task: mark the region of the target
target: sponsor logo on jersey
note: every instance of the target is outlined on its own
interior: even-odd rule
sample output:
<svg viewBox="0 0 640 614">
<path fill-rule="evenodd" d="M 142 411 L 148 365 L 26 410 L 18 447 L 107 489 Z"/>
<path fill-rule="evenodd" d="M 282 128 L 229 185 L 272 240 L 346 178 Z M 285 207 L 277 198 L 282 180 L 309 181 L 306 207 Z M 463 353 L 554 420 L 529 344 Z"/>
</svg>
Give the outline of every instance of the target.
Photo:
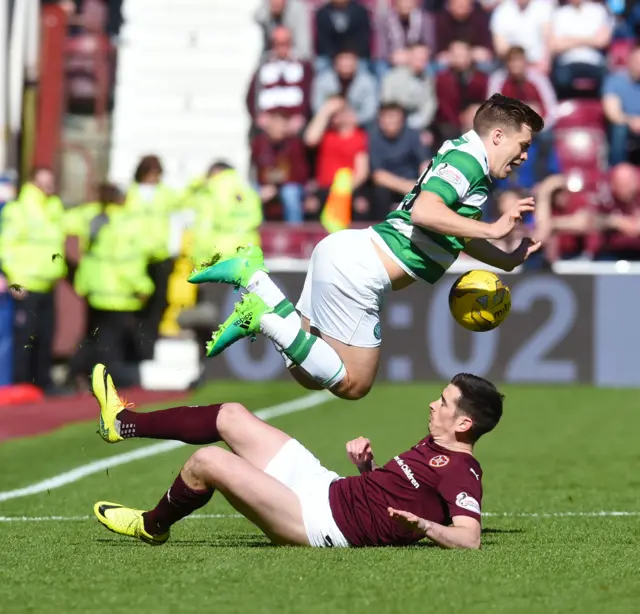
<svg viewBox="0 0 640 614">
<path fill-rule="evenodd" d="M 447 163 L 443 163 L 435 169 L 434 174 L 435 175 L 452 184 L 456 185 L 460 185 L 463 183 L 464 177 L 462 173 L 457 169 L 453 167 Z"/>
<path fill-rule="evenodd" d="M 431 467 L 438 468 L 446 466 L 450 461 L 449 457 L 445 455 L 438 455 L 433 457 L 429 460 L 429 464 Z"/>
<path fill-rule="evenodd" d="M 417 489 L 421 486 L 415 478 L 413 473 L 409 466 L 398 456 L 395 456 L 394 459 L 402 471 L 409 480 L 414 487 Z"/>
<path fill-rule="evenodd" d="M 480 475 L 472 468 L 470 468 L 470 470 L 478 481 L 480 480 Z"/>
<path fill-rule="evenodd" d="M 462 492 L 457 495 L 456 500 L 456 505 L 461 508 L 475 513 L 480 515 L 481 511 L 479 502 L 474 498 L 469 495 L 465 492 Z"/>
</svg>

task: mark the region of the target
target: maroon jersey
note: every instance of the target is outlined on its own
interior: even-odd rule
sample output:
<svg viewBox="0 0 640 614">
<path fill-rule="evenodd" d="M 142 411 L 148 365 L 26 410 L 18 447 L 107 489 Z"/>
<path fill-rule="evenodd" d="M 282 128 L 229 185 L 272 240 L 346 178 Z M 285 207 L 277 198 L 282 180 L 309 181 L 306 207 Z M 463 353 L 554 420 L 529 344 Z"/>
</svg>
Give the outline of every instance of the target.
<svg viewBox="0 0 640 614">
<path fill-rule="evenodd" d="M 402 545 L 416 542 L 423 537 L 404 528 L 388 516 L 387 507 L 410 512 L 422 518 L 447 526 L 455 516 L 469 516 L 481 521 L 480 509 L 482 496 L 482 470 L 477 460 L 470 454 L 449 450 L 437 445 L 429 435 L 409 450 L 393 458 L 383 467 L 372 472 L 337 480 L 331 485 L 329 495 L 331 509 L 337 526 L 352 546 L 371 546 Z"/>
</svg>

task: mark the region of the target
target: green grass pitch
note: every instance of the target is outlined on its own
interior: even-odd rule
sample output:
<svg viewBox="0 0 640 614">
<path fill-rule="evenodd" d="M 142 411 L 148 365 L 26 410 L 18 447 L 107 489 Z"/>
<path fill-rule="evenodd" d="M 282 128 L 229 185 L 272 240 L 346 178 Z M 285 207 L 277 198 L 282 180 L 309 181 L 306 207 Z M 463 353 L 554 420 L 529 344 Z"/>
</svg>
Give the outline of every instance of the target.
<svg viewBox="0 0 640 614">
<path fill-rule="evenodd" d="M 95 500 L 105 499 L 142 507 L 154 506 L 192 450 L 186 447 L 116 467 L 52 491 L 0 503 L 0 611 L 4 613 L 43 612 L 114 613 L 118 612 L 315 613 L 358 612 L 386 614 L 405 611 L 498 614 L 634 613 L 640 611 L 640 432 L 640 399 L 637 391 L 566 387 L 506 387 L 506 411 L 502 423 L 478 445 L 477 455 L 485 470 L 483 511 L 490 513 L 484 521 L 483 548 L 479 551 L 445 551 L 424 545 L 398 549 L 321 550 L 272 547 L 249 522 L 232 516 L 233 511 L 218 494 L 202 513 L 219 517 L 189 519 L 175 527 L 169 544 L 154 548 L 109 533 L 89 517 Z M 361 434 L 371 438 L 378 463 L 414 444 L 425 433 L 428 403 L 441 391 L 438 385 L 377 385 L 366 399 L 352 403 L 334 400 L 308 410 L 274 419 L 272 423 L 304 442 L 327 466 L 344 474 L 353 472 L 344 453 L 344 442 Z M 23 487 L 95 460 L 153 444 L 147 440 L 108 446 L 95 433 L 95 422 L 66 427 L 46 436 L 10 441 L 0 445 L 0 492 Z M 289 383 L 215 383 L 195 393 L 192 403 L 238 400 L 255 410 L 306 395 L 305 391 Z M 624 512 L 628 515 L 594 515 L 600 512 Z M 63 520 L 41 519 L 61 515 Z"/>
</svg>

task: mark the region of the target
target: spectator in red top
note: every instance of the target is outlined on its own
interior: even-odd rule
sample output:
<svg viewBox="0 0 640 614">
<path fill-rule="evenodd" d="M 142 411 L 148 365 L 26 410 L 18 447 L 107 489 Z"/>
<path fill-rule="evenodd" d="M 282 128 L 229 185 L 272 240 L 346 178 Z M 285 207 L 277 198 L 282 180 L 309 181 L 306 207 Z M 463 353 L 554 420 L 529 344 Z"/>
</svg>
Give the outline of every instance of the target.
<svg viewBox="0 0 640 614">
<path fill-rule="evenodd" d="M 371 54 L 372 40 L 372 31 L 369 13 L 363 5 L 356 0 L 330 0 L 318 10 L 315 17 L 316 31 L 316 69 L 319 73 L 330 67 L 335 56 L 346 48 L 352 49 L 361 60 L 368 60 Z"/>
<path fill-rule="evenodd" d="M 509 49 L 505 57 L 506 68 L 498 70 L 490 76 L 487 93 L 487 97 L 497 93 L 520 100 L 535 108 L 545 121 L 545 130 L 549 129 L 553 124 L 557 115 L 558 101 L 551 82 L 547 76 L 535 68 L 528 66 L 525 50 L 521 47 L 515 46 Z"/>
<path fill-rule="evenodd" d="M 481 544 L 482 468 L 473 454 L 476 442 L 498 424 L 503 412 L 503 396 L 488 380 L 469 374 L 458 374 L 429 407 L 429 435 L 380 466 L 376 463 L 370 441 L 362 436 L 346 444 L 347 456 L 360 474 L 343 478 L 322 466 L 318 459 L 297 440 L 261 420 L 237 402 L 195 407 L 184 406 L 146 413 L 123 408 L 110 418 L 102 411 L 102 428 L 116 441 L 126 438 L 170 439 L 203 446 L 192 455 L 155 508 L 142 513 L 113 503 L 99 502 L 94 507 L 98 520 L 112 531 L 158 545 L 168 541 L 172 525 L 208 503 L 217 489 L 239 511 L 257 525 L 275 544 L 320 547 L 368 547 L 411 544 L 426 538 L 443 548 L 478 549 Z M 97 378 L 96 398 L 118 398 L 110 376 Z M 209 444 L 225 442 L 229 450 Z"/>
<path fill-rule="evenodd" d="M 273 29 L 271 36 L 271 51 L 265 55 L 252 79 L 247 97 L 247 106 L 255 127 L 263 128 L 266 121 L 265 112 L 278 111 L 288 116 L 288 128 L 291 133 L 301 132 L 310 115 L 310 99 L 313 71 L 310 63 L 298 59 L 292 51 L 292 33 L 282 25 Z"/>
<path fill-rule="evenodd" d="M 438 109 L 436 123 L 442 141 L 459 136 L 461 132 L 460 118 L 461 112 L 471 104 L 483 102 L 486 98 L 488 79 L 487 75 L 476 68 L 473 62 L 470 45 L 466 42 L 458 40 L 451 43 L 448 51 L 449 63 L 448 69 L 441 71 L 436 78 L 436 94 L 438 102 Z"/>
<path fill-rule="evenodd" d="M 622 163 L 612 168 L 610 176 L 610 197 L 602 207 L 603 213 L 600 219 L 600 227 L 605 230 L 599 259 L 614 260 L 622 259 L 627 260 L 640 260 L 640 169 L 628 163 Z"/>
<path fill-rule="evenodd" d="M 265 204 L 278 198 L 283 206 L 285 222 L 298 223 L 303 222 L 303 206 L 304 188 L 309 175 L 304 144 L 299 136 L 289 134 L 288 129 L 287 117 L 279 112 L 269 112 L 266 116 L 264 131 L 253 138 L 251 146 L 251 157 L 252 167 L 255 172 L 261 198 Z"/>
<path fill-rule="evenodd" d="M 445 8 L 436 14 L 436 39 L 437 43 L 436 52 L 436 60 L 442 65 L 448 65 L 450 61 L 451 45 L 454 41 L 466 41 L 470 46 L 473 61 L 484 69 L 492 69 L 494 57 L 492 49 L 492 39 L 489 27 L 489 16 L 483 9 L 472 0 L 447 0 Z"/>
<path fill-rule="evenodd" d="M 420 44 L 428 48 L 430 56 L 435 51 L 435 21 L 433 15 L 421 9 L 418 0 L 396 0 L 395 5 L 390 6 L 387 11 L 381 12 L 377 32 L 379 37 L 378 56 L 378 75 L 381 79 L 388 69 L 406 65 L 409 61 L 409 47 Z"/>
<path fill-rule="evenodd" d="M 308 213 L 316 213 L 325 201 L 337 171 L 341 168 L 350 168 L 353 173 L 354 213 L 365 214 L 369 207 L 360 192 L 369 174 L 368 136 L 366 131 L 358 127 L 356 114 L 345 99 L 338 97 L 333 97 L 327 100 L 309 124 L 304 135 L 304 141 L 307 146 L 317 149 L 316 170 L 317 198 L 308 201 Z"/>
</svg>

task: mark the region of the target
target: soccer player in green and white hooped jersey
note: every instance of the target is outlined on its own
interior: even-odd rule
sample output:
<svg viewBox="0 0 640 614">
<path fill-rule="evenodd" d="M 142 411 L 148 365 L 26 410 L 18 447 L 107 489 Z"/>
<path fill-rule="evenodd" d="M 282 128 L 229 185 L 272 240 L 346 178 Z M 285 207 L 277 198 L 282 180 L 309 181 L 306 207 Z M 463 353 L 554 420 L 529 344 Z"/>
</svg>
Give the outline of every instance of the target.
<svg viewBox="0 0 640 614">
<path fill-rule="evenodd" d="M 527 238 L 511 253 L 504 252 L 488 241 L 508 236 L 525 213 L 535 210 L 533 198 L 524 198 L 492 224 L 480 220 L 491 184 L 491 176 L 504 179 L 512 169 L 526 161 L 533 135 L 543 129 L 543 118 L 521 101 L 495 94 L 480 107 L 474 118 L 474 129 L 456 139 L 445 142 L 413 189 L 384 221 L 367 229 L 341 231 L 330 235 L 318 243 L 312 254 L 302 294 L 295 308 L 269 277 L 260 248 L 251 246 L 240 248 L 233 257 L 211 261 L 189 277 L 191 283 L 213 282 L 234 284 L 248 290 L 231 315 L 215 332 L 207 348 L 207 356 L 216 356 L 240 338 L 263 334 L 274 342 L 296 380 L 309 389 L 325 388 L 344 399 L 360 399 L 371 390 L 377 372 L 382 336 L 379 315 L 383 294 L 402 289 L 419 279 L 436 283 L 462 251 L 491 266 L 505 270 L 512 270 L 540 248 L 540 243 Z"/>
</svg>

